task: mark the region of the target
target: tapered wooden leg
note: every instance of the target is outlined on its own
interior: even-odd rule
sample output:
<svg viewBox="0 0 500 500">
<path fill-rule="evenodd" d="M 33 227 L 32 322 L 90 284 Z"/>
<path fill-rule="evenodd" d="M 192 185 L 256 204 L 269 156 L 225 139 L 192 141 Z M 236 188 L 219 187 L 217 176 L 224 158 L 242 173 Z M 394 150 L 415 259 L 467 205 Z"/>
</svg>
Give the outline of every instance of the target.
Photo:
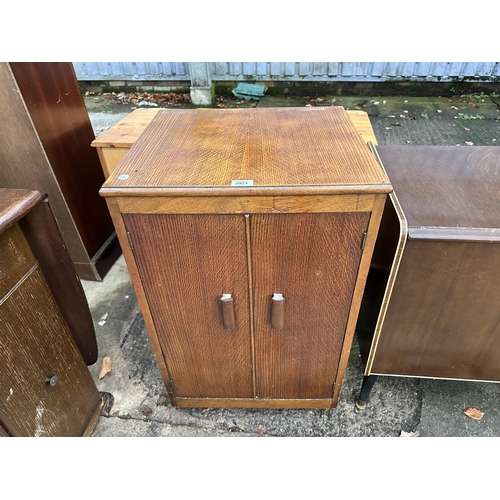
<svg viewBox="0 0 500 500">
<path fill-rule="evenodd" d="M 366 408 L 366 404 L 372 389 L 378 377 L 377 375 L 372 375 L 368 376 L 364 376 L 362 385 L 359 397 L 356 402 L 356 407 L 362 410 Z"/>
</svg>

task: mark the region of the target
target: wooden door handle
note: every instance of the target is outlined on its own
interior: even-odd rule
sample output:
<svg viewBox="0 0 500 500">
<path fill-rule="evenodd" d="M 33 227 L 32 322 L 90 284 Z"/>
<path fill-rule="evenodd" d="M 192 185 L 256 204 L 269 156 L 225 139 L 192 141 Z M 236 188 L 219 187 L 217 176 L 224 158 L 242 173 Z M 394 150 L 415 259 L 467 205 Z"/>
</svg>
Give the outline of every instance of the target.
<svg viewBox="0 0 500 500">
<path fill-rule="evenodd" d="M 234 302 L 231 294 L 223 294 L 220 299 L 221 307 L 222 314 L 223 328 L 227 330 L 233 330 L 235 327 Z"/>
<path fill-rule="evenodd" d="M 285 300 L 282 294 L 278 293 L 274 293 L 272 298 L 271 317 L 271 328 L 279 330 L 283 329 L 284 323 L 284 302 Z"/>
</svg>

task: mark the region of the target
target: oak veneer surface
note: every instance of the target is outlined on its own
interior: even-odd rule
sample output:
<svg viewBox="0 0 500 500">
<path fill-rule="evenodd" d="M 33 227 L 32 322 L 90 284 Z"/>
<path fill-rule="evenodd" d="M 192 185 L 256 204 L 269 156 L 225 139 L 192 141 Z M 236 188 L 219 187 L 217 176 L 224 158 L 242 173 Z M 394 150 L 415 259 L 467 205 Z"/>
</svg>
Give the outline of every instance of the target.
<svg viewBox="0 0 500 500">
<path fill-rule="evenodd" d="M 0 357 L 2 368 L 0 372 L 0 388 L 5 396 L 0 399 L 0 420 L 12 436 L 79 436 L 83 434 L 100 403 L 101 398 L 90 374 L 72 340 L 69 332 L 50 293 L 39 267 L 35 266 L 17 286 L 6 296 L 0 299 Z M 50 387 L 45 378 L 55 376 L 59 377 L 55 387 Z"/>
<path fill-rule="evenodd" d="M 41 192 L 25 189 L 10 189 L 0 188 L 0 233 L 15 223 L 29 212 L 41 200 L 47 196 Z"/>
<path fill-rule="evenodd" d="M 94 256 L 113 231 L 113 225 L 104 200 L 98 194 L 104 178 L 96 150 L 89 146 L 95 137 L 72 64 L 68 62 L 23 62 L 9 64 L 45 153 L 70 211 L 84 245 L 90 257 Z M 40 187 L 46 191 L 48 187 Z"/>
<path fill-rule="evenodd" d="M 16 224 L 3 231 L 0 235 L 0 301 L 35 263 L 35 258 L 19 226 Z"/>
<path fill-rule="evenodd" d="M 175 381 L 175 396 L 215 398 L 234 397 L 244 398 L 253 397 L 252 380 L 251 341 L 249 333 L 248 284 L 244 216 L 238 215 L 208 216 L 204 215 L 154 215 L 124 214 L 124 221 L 132 236 L 136 261 L 170 374 Z M 236 326 L 235 330 L 224 330 L 219 301 L 221 294 L 232 294 L 235 305 Z"/>
<path fill-rule="evenodd" d="M 181 187 L 180 193 L 203 187 L 230 187 L 233 180 L 252 180 L 255 187 L 292 186 L 349 186 L 363 188 L 368 192 L 391 192 L 390 183 L 354 127 L 345 110 L 339 107 L 311 108 L 277 108 L 228 110 L 210 109 L 159 111 L 103 186 L 102 193 L 109 196 L 115 187 L 119 191 L 129 188 L 150 188 L 175 187 Z M 121 181 L 119 176 L 129 176 Z"/>
<path fill-rule="evenodd" d="M 129 148 L 134 145 L 137 140 L 144 130 L 160 109 L 136 109 L 109 129 L 105 131 L 92 141 L 91 146 L 98 148 Z M 348 110 L 347 113 L 349 117 L 359 134 L 365 141 L 369 141 L 376 145 L 377 143 L 367 112 Z"/>
<path fill-rule="evenodd" d="M 378 146 L 377 151 L 387 172 L 410 227 L 449 228 L 500 228 L 500 148 L 495 146 L 458 147 L 454 146 Z"/>
<path fill-rule="evenodd" d="M 0 293 L 9 289 L 21 275 L 18 272 L 19 259 L 29 261 L 28 268 L 21 266 L 26 271 L 33 264 L 36 257 L 62 314 L 69 326 L 73 337 L 87 365 L 95 363 L 98 353 L 95 331 L 87 300 L 62 236 L 48 203 L 40 203 L 47 195 L 38 191 L 0 188 Z M 9 238 L 8 234 L 18 234 L 16 238 Z M 10 227 L 17 222 L 18 226 L 15 230 Z M 34 252 L 34 258 L 26 258 Z"/>
<path fill-rule="evenodd" d="M 336 375 L 361 254 L 361 236 L 368 225 L 369 213 L 331 213 L 327 214 L 255 214 L 250 217 L 251 224 L 254 296 L 256 372 L 256 393 L 259 398 L 283 398 L 310 399 L 331 398 Z M 271 311 L 271 298 L 274 293 L 281 293 L 284 297 L 285 316 L 283 330 L 273 329 L 270 321 Z"/>
</svg>

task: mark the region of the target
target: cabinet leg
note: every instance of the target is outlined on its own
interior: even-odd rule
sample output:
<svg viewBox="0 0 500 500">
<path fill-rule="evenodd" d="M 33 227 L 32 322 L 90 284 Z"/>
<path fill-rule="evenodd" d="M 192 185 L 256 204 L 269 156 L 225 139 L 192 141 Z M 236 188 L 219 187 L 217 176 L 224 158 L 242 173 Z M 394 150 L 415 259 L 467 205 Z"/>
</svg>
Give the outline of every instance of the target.
<svg viewBox="0 0 500 500">
<path fill-rule="evenodd" d="M 377 375 L 371 375 L 369 376 L 364 376 L 360 394 L 356 402 L 356 407 L 361 410 L 366 409 L 366 404 L 372 389 L 378 377 Z"/>
</svg>

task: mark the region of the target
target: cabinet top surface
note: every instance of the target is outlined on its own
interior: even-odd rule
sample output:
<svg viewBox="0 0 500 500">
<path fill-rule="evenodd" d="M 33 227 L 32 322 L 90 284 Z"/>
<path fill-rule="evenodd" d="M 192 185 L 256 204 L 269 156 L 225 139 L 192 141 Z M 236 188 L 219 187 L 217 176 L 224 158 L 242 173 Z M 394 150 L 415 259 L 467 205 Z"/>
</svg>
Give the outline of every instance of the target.
<svg viewBox="0 0 500 500">
<path fill-rule="evenodd" d="M 14 224 L 23 217 L 38 203 L 46 197 L 45 194 L 35 190 L 19 189 L 14 189 L 0 188 L 0 234 Z"/>
<path fill-rule="evenodd" d="M 388 175 L 391 180 L 396 195 L 410 227 L 431 229 L 444 228 L 456 229 L 465 228 L 500 228 L 500 148 L 496 146 L 473 146 L 469 147 L 443 146 L 378 146 L 377 150 Z"/>
<path fill-rule="evenodd" d="M 210 188 L 221 192 L 235 190 L 233 181 L 252 181 L 252 187 L 240 187 L 248 193 L 256 192 L 261 188 L 274 188 L 301 187 L 321 191 L 334 188 L 362 192 L 391 192 L 391 186 L 384 171 L 378 164 L 342 107 L 239 109 L 232 110 L 208 109 L 159 111 L 103 186 L 102 195 L 126 195 L 138 190 L 176 189 L 182 192 Z"/>
</svg>

